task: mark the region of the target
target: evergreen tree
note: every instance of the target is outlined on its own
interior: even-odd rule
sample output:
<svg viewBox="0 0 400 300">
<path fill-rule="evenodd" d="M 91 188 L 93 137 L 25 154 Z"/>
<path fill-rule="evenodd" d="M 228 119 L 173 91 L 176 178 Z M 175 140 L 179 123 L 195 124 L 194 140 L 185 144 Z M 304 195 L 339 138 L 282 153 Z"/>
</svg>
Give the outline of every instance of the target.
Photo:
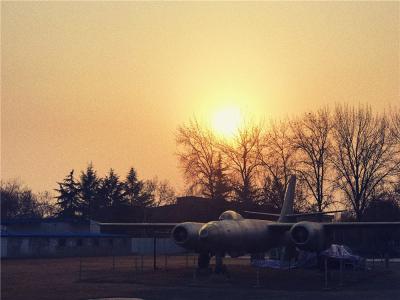
<svg viewBox="0 0 400 300">
<path fill-rule="evenodd" d="M 113 169 L 110 169 L 109 174 L 102 180 L 100 189 L 101 193 L 102 200 L 104 204 L 104 206 L 108 207 L 119 208 L 126 206 L 127 202 L 124 197 L 123 190 L 123 184 L 119 181 L 119 177 L 115 173 Z"/>
<path fill-rule="evenodd" d="M 215 169 L 214 176 L 214 199 L 219 200 L 226 200 L 230 193 L 232 189 L 227 175 L 226 172 L 228 168 L 224 166 L 223 165 L 222 157 L 220 153 L 219 153 Z"/>
<path fill-rule="evenodd" d="M 59 189 L 55 190 L 60 194 L 56 197 L 57 199 L 57 205 L 61 208 L 57 216 L 64 217 L 73 218 L 82 217 L 82 206 L 79 200 L 79 184 L 75 181 L 74 176 L 74 170 L 72 170 L 60 184 L 60 182 L 56 183 L 59 185 Z"/>
<path fill-rule="evenodd" d="M 283 200 L 285 192 L 283 183 L 275 177 L 270 176 L 266 175 L 263 181 L 263 185 L 259 192 L 257 199 L 257 204 L 265 209 L 270 209 L 278 211 L 282 208 Z"/>
<path fill-rule="evenodd" d="M 87 168 L 86 171 L 81 173 L 80 180 L 80 192 L 79 196 L 83 206 L 83 213 L 84 217 L 91 219 L 95 217 L 101 207 L 101 202 L 99 198 L 98 192 L 100 180 L 97 176 L 96 172 L 93 167 L 93 163 L 90 163 Z"/>
<path fill-rule="evenodd" d="M 145 208 L 147 207 L 151 207 L 155 205 L 155 200 L 157 189 L 158 187 L 150 180 L 146 180 L 143 185 L 143 189 L 141 191 L 137 200 L 138 207 L 139 206 Z"/>
<path fill-rule="evenodd" d="M 124 196 L 130 206 L 134 206 L 137 199 L 143 187 L 143 183 L 137 179 L 137 175 L 136 170 L 132 167 L 129 171 L 125 181 L 124 184 Z"/>
<path fill-rule="evenodd" d="M 145 222 L 147 218 L 146 213 L 146 208 L 153 205 L 155 201 L 155 190 L 156 186 L 150 181 L 145 182 L 138 180 L 136 171 L 133 167 L 129 171 L 123 186 L 124 190 L 124 198 L 131 207 L 139 207 L 141 210 L 141 220 Z"/>
</svg>

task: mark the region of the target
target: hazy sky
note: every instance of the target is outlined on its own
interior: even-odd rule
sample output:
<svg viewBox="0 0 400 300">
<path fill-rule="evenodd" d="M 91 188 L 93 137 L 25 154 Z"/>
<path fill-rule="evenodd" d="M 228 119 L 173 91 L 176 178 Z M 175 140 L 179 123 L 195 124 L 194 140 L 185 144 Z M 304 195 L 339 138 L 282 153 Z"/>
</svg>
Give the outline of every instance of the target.
<svg viewBox="0 0 400 300">
<path fill-rule="evenodd" d="M 51 190 L 72 168 L 80 172 L 91 160 L 102 177 L 111 166 L 123 177 L 132 165 L 137 169 L 141 178 L 151 178 L 156 175 L 161 179 L 167 179 L 177 187 L 182 187 L 183 180 L 177 164 L 174 134 L 177 127 L 194 115 L 207 119 L 218 109 L 234 104 L 248 113 L 268 118 L 289 115 L 334 102 L 369 103 L 378 109 L 400 103 L 400 44 L 400 2 L 350 2 L 289 2 L 237 3 L 77 2 L 3 2 L 1 6 L 1 176 L 3 180 L 17 177 L 36 191 Z"/>
</svg>

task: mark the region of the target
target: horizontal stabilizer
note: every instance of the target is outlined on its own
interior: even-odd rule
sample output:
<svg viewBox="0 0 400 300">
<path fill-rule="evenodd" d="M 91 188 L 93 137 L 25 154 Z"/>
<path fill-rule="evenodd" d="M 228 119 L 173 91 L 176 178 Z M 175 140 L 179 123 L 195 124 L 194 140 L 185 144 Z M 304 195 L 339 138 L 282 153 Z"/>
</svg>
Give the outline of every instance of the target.
<svg viewBox="0 0 400 300">
<path fill-rule="evenodd" d="M 289 214 L 285 216 L 292 217 L 307 216 L 322 215 L 332 213 L 343 212 L 347 210 L 334 210 L 336 211 L 332 211 L 316 212 L 303 213 Z"/>
<path fill-rule="evenodd" d="M 283 215 L 286 217 L 292 217 L 309 216 L 322 215 L 332 213 L 343 212 L 346 210 L 337 210 L 333 211 L 315 212 L 301 213 L 289 214 Z M 267 213 L 261 212 L 247 211 L 243 211 L 246 213 L 251 214 L 268 216 L 275 217 L 279 217 L 280 215 L 281 214 Z"/>
<path fill-rule="evenodd" d="M 281 214 L 268 213 L 260 212 L 248 211 L 244 211 L 245 213 L 250 214 L 261 215 L 275 217 L 279 217 L 280 215 Z"/>
</svg>

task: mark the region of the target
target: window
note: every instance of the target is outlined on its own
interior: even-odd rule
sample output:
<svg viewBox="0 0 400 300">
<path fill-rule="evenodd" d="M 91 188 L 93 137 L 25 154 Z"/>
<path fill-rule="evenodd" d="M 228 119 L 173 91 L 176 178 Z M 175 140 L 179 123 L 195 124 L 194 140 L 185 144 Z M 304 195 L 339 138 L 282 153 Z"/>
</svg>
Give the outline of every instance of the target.
<svg viewBox="0 0 400 300">
<path fill-rule="evenodd" d="M 110 246 L 113 246 L 114 242 L 113 239 L 109 239 L 108 241 Z"/>
<path fill-rule="evenodd" d="M 77 246 L 79 247 L 83 246 L 83 240 L 82 239 L 78 239 L 76 243 Z"/>
</svg>

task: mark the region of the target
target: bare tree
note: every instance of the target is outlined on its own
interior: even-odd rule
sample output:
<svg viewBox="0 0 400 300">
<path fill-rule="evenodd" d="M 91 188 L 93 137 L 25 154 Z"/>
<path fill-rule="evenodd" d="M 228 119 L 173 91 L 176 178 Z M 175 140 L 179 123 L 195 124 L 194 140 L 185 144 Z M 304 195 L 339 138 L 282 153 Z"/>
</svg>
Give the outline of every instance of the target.
<svg viewBox="0 0 400 300">
<path fill-rule="evenodd" d="M 383 114 L 379 115 L 373 114 L 370 107 L 362 106 L 356 108 L 343 105 L 336 107 L 334 116 L 333 131 L 333 143 L 332 162 L 334 166 L 336 175 L 335 184 L 346 194 L 346 200 L 350 203 L 354 210 L 357 219 L 361 220 L 365 209 L 376 191 L 384 186 L 386 180 L 398 173 L 399 162 L 395 158 L 398 153 L 395 141 L 390 133 L 389 123 L 387 117 Z"/>
<path fill-rule="evenodd" d="M 220 143 L 220 147 L 227 160 L 227 164 L 229 167 L 230 173 L 229 173 L 234 190 L 238 197 L 238 200 L 248 206 L 250 206 L 254 199 L 254 194 L 256 190 L 255 185 L 256 182 L 257 168 L 260 164 L 259 155 L 259 150 L 261 138 L 261 126 L 257 124 L 252 124 L 248 123 L 239 129 L 232 141 L 225 141 Z"/>
<path fill-rule="evenodd" d="M 204 196 L 211 198 L 215 198 L 216 194 L 216 181 L 218 174 L 220 151 L 214 134 L 210 129 L 200 125 L 198 121 L 195 119 L 189 122 L 189 124 L 185 124 L 179 127 L 176 136 L 176 141 L 181 150 L 177 153 L 182 170 L 183 170 L 186 181 L 191 191 L 193 192 L 197 191 Z"/>
<path fill-rule="evenodd" d="M 40 192 L 36 195 L 38 207 L 39 214 L 43 217 L 42 218 L 52 217 L 58 214 L 58 207 L 55 205 L 56 203 L 54 196 L 48 191 L 43 191 L 45 192 Z"/>
<path fill-rule="evenodd" d="M 5 182 L 1 181 L 0 184 L 1 219 L 12 218 L 42 218 L 54 216 L 57 212 L 55 202 L 53 197 L 49 192 L 45 192 L 36 194 L 28 187 L 23 185 L 19 180 L 16 179 Z"/>
<path fill-rule="evenodd" d="M 290 175 L 294 174 L 295 165 L 295 161 L 294 157 L 295 153 L 291 143 L 291 129 L 288 120 L 282 120 L 275 122 L 271 122 L 270 130 L 262 137 L 262 142 L 258 149 L 260 162 L 266 174 L 263 178 L 267 178 L 268 174 L 271 176 L 271 179 L 277 189 L 277 195 L 279 195 L 279 199 L 275 199 L 275 206 L 280 209 L 283 203 L 285 191 L 287 187 Z"/>
<path fill-rule="evenodd" d="M 332 190 L 327 180 L 329 168 L 329 158 L 331 147 L 330 135 L 331 125 L 330 113 L 327 107 L 313 112 L 306 113 L 300 118 L 295 119 L 291 122 L 291 126 L 293 134 L 292 141 L 293 146 L 297 153 L 296 157 L 297 163 L 296 171 L 300 175 L 300 179 L 305 182 L 312 196 L 315 200 L 316 208 L 321 213 L 328 205 L 332 203 Z"/>
<path fill-rule="evenodd" d="M 399 147 L 400 145 L 400 108 L 396 108 L 392 110 L 390 115 L 391 127 L 391 132 L 398 144 Z"/>
<path fill-rule="evenodd" d="M 150 180 L 147 180 L 147 184 L 149 189 L 154 196 L 154 206 L 159 206 L 175 204 L 176 202 L 176 196 L 175 189 L 171 185 L 168 180 L 164 180 L 160 181 L 157 176 Z"/>
</svg>

